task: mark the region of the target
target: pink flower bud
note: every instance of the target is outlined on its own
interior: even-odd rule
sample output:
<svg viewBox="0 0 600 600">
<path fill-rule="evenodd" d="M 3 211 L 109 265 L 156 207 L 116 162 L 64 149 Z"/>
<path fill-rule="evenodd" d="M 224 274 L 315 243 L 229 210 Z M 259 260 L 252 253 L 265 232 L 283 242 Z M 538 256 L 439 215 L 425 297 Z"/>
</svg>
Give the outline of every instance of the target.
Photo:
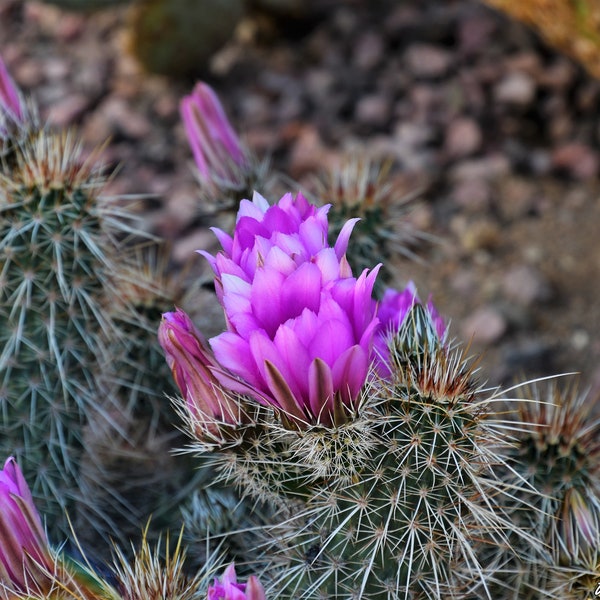
<svg viewBox="0 0 600 600">
<path fill-rule="evenodd" d="M 374 349 L 376 369 L 380 376 L 385 377 L 390 376 L 388 338 L 399 331 L 413 307 L 422 304 L 420 300 L 413 282 L 410 282 L 402 292 L 390 288 L 386 290 L 382 299 L 379 304 L 377 315 L 379 319 L 379 326 L 374 339 Z M 428 317 L 439 339 L 443 340 L 446 334 L 447 326 L 430 299 L 425 306 Z"/>
<path fill-rule="evenodd" d="M 11 78 L 2 59 L 0 57 L 0 116 L 3 111 L 8 112 L 12 120 L 19 121 L 23 120 L 24 116 L 24 111 L 21 98 L 19 92 Z"/>
<path fill-rule="evenodd" d="M 23 475 L 14 458 L 10 457 L 5 463 L 3 470 L 0 470 L 0 583 L 11 589 L 21 591 L 38 588 L 42 591 L 49 583 L 49 578 L 44 574 L 52 571 L 52 561 L 50 556 L 48 542 L 39 516 L 34 505 L 32 497 Z"/>
<path fill-rule="evenodd" d="M 225 187 L 238 187 L 243 185 L 248 166 L 248 159 L 236 134 L 226 116 L 220 101 L 211 87 L 199 81 L 191 94 L 181 100 L 180 110 L 191 149 L 202 180 L 218 189 Z"/>
<path fill-rule="evenodd" d="M 210 433 L 215 434 L 220 423 L 235 424 L 240 421 L 240 407 L 230 394 L 225 393 L 215 375 L 220 369 L 200 332 L 196 328 L 189 317 L 184 311 L 177 308 L 176 312 L 165 313 L 159 327 L 158 339 L 165 352 L 167 361 L 172 371 L 174 379 L 184 398 L 193 420 Z"/>
</svg>

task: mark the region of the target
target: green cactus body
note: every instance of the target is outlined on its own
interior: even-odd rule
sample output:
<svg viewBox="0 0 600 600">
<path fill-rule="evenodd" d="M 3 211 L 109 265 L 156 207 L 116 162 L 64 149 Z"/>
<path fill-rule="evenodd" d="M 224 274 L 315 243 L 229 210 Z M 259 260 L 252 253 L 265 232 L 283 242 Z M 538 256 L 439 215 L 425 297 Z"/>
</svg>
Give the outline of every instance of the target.
<svg viewBox="0 0 600 600">
<path fill-rule="evenodd" d="M 600 545 L 600 421 L 591 418 L 590 411 L 592 404 L 573 387 L 563 391 L 553 383 L 545 396 L 533 388 L 526 399 L 511 407 L 513 418 L 520 424 L 506 459 L 508 467 L 505 478 L 512 488 L 519 490 L 508 502 L 515 527 L 528 529 L 540 542 L 538 551 L 514 539 L 510 556 L 505 554 L 495 560 L 506 566 L 495 573 L 506 597 L 533 598 L 588 598 L 600 579 L 598 554 Z"/>
<path fill-rule="evenodd" d="M 81 160 L 79 150 L 72 137 L 40 133 L 37 138 L 21 147 L 15 170 L 0 177 L 0 345 L 3 349 L 0 359 L 0 447 L 3 455 L 15 454 L 29 481 L 40 510 L 47 516 L 51 532 L 67 529 L 63 512 L 72 505 L 82 447 L 81 432 L 98 399 L 105 393 L 96 374 L 107 359 L 106 338 L 110 325 L 102 312 L 111 262 L 106 247 L 112 245 L 105 231 L 102 210 L 96 199 L 100 178 L 93 168 Z"/>
<path fill-rule="evenodd" d="M 110 499 L 103 507 L 92 484 L 111 480 L 106 474 L 115 468 L 90 442 L 90 431 L 113 443 L 113 456 L 118 448 L 128 448 L 118 458 L 134 455 L 140 460 L 138 441 L 152 439 L 150 424 L 159 410 L 148 398 L 162 396 L 169 378 L 153 330 L 119 286 L 119 279 L 126 276 L 135 281 L 133 252 L 128 249 L 138 231 L 127 212 L 97 197 L 103 181 L 93 155 L 85 162 L 74 136 L 40 132 L 16 147 L 14 167 L 0 176 L 0 376 L 0 448 L 3 455 L 16 455 L 32 488 L 39 510 L 46 517 L 50 534 L 61 540 L 70 530 L 65 511 L 75 518 L 78 503 L 94 514 L 93 529 L 120 537 L 114 515 L 136 515 L 123 488 L 110 484 L 103 489 Z M 137 437 L 132 435 L 132 418 L 139 415 L 144 404 L 147 423 L 136 422 Z M 152 380 L 141 382 L 136 379 L 158 365 Z M 147 473 L 146 483 L 157 478 L 154 465 Z M 135 332 L 124 326 L 138 315 Z M 139 368 L 154 351 L 154 363 Z M 171 444 L 163 441 L 161 452 L 167 454 Z"/>
<path fill-rule="evenodd" d="M 414 247 L 417 240 L 426 236 L 416 231 L 413 226 L 403 220 L 411 205 L 419 197 L 421 190 L 417 190 L 407 193 L 407 185 L 398 179 L 387 178 L 392 162 L 380 164 L 358 154 L 351 154 L 344 157 L 339 168 L 334 169 L 318 181 L 316 197 L 332 204 L 328 215 L 330 226 L 330 239 L 335 240 L 346 222 L 352 218 L 360 218 L 353 232 L 353 243 L 347 248 L 347 258 L 355 273 L 359 273 L 375 264 L 383 263 L 376 289 L 377 294 L 381 292 L 385 283 L 390 280 L 392 274 L 389 270 L 389 257 L 398 253 L 415 259 Z"/>
<path fill-rule="evenodd" d="M 295 431 L 274 419 L 260 418 L 261 425 L 242 433 L 242 440 L 220 460 L 224 475 L 258 498 L 281 503 L 280 521 L 267 530 L 271 538 L 259 560 L 267 564 L 266 576 L 272 576 L 277 598 L 464 598 L 469 590 L 477 589 L 480 598 L 487 596 L 482 569 L 473 551 L 476 539 L 494 546 L 505 541 L 508 521 L 497 501 L 499 486 L 493 470 L 502 462 L 495 449 L 499 436 L 486 424 L 486 403 L 477 401 L 472 371 L 457 353 L 449 350 L 435 337 L 435 328 L 421 306 L 415 306 L 408 324 L 392 341 L 395 363 L 391 379 L 376 379 L 365 389 L 363 405 L 345 424 L 332 428 L 312 426 Z"/>
</svg>

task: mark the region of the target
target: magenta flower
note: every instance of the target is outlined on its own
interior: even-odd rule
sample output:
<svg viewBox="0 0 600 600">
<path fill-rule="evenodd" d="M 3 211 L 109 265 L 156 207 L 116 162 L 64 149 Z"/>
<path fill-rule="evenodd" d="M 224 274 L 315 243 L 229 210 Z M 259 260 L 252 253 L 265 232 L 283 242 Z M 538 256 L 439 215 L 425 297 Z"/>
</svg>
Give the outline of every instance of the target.
<svg viewBox="0 0 600 600">
<path fill-rule="evenodd" d="M 327 241 L 327 207 L 317 208 L 309 204 L 303 196 L 287 194 L 274 206 L 269 206 L 265 199 L 255 193 L 254 201 L 242 200 L 233 237 L 214 229 L 224 250 L 215 257 L 203 252 L 215 271 L 217 294 L 225 310 L 228 331 L 209 341 L 219 364 L 260 392 L 256 399 L 280 408 L 298 421 L 328 425 L 344 419 L 344 408 L 356 408 L 360 392 L 367 376 L 373 335 L 378 323 L 372 298 L 372 290 L 379 267 L 354 279 L 345 256 L 349 237 L 356 220 L 348 221 L 332 248 Z"/>
<path fill-rule="evenodd" d="M 184 311 L 177 308 L 176 312 L 164 313 L 158 332 L 159 341 L 165 352 L 167 362 L 172 371 L 174 379 L 184 398 L 193 422 L 199 426 L 194 428 L 204 433 L 218 434 L 218 423 L 237 424 L 241 418 L 239 405 L 222 388 L 213 372 L 221 370 L 201 334 Z"/>
<path fill-rule="evenodd" d="M 209 586 L 207 600 L 266 600 L 265 592 L 263 587 L 255 576 L 250 576 L 246 584 L 237 583 L 237 580 L 234 563 L 228 566 L 220 580 L 215 579 L 214 584 Z"/>
<path fill-rule="evenodd" d="M 3 112 L 9 113 L 12 120 L 19 121 L 23 120 L 24 116 L 24 111 L 21 98 L 19 92 L 9 74 L 4 63 L 0 56 L 0 115 Z"/>
<path fill-rule="evenodd" d="M 3 470 L 0 470 L 0 585 L 19 591 L 24 591 L 30 588 L 44 587 L 49 581 L 43 572 L 51 572 L 52 566 L 47 539 L 39 516 L 33 503 L 32 497 L 23 475 L 14 458 L 6 459 Z"/>
<path fill-rule="evenodd" d="M 191 94 L 181 99 L 180 110 L 186 132 L 201 178 L 205 183 L 216 186 L 217 189 L 242 186 L 249 167 L 249 162 L 237 136 L 226 116 L 220 101 L 211 87 L 199 81 Z"/>
<path fill-rule="evenodd" d="M 399 331 L 411 309 L 418 304 L 422 304 L 420 300 L 413 282 L 410 282 L 402 292 L 390 288 L 386 290 L 382 299 L 379 304 L 377 315 L 379 319 L 379 327 L 374 339 L 374 357 L 376 369 L 379 375 L 387 378 L 391 373 L 389 365 L 389 354 L 388 341 L 390 336 Z M 444 339 L 447 330 L 447 326 L 430 299 L 425 307 L 440 340 Z"/>
</svg>

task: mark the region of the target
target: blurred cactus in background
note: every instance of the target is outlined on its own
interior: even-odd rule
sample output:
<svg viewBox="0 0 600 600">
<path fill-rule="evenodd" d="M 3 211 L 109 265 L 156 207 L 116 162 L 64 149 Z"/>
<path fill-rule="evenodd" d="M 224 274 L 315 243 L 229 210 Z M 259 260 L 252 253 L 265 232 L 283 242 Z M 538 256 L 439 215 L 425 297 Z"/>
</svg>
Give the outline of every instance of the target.
<svg viewBox="0 0 600 600">
<path fill-rule="evenodd" d="M 43 2 L 55 5 L 65 10 L 83 12 L 90 12 L 114 7 L 120 5 L 128 4 L 133 2 L 136 0 L 42 0 Z"/>
<path fill-rule="evenodd" d="M 210 58 L 231 38 L 236 27 L 244 13 L 244 0 L 138 0 L 132 8 L 129 27 L 130 43 L 130 51 L 149 72 L 177 77 L 193 75 L 206 70 Z"/>
<path fill-rule="evenodd" d="M 553 382 L 545 393 L 538 388 L 531 388 L 524 398 L 508 405 L 509 415 L 518 424 L 509 453 L 505 458 L 508 468 L 505 478 L 512 492 L 506 499 L 516 529 L 525 528 L 544 544 L 538 548 L 512 539 L 512 548 L 494 559 L 490 557 L 489 566 L 497 566 L 489 580 L 497 580 L 499 587 L 497 593 L 520 598 L 538 598 L 542 589 L 552 598 L 588 598 L 600 581 L 597 559 L 600 537 L 600 420 L 591 416 L 592 403 L 572 385 L 563 391 Z"/>
<path fill-rule="evenodd" d="M 419 197 L 421 190 L 407 192 L 399 181 L 390 177 L 391 162 L 380 163 L 356 152 L 343 156 L 340 164 L 326 173 L 317 181 L 315 201 L 332 204 L 328 214 L 330 225 L 330 236 L 336 237 L 349 218 L 360 218 L 354 230 L 353 241 L 347 252 L 347 258 L 353 269 L 359 272 L 378 263 L 383 263 L 377 286 L 377 292 L 381 292 L 387 282 L 393 278 L 387 260 L 392 256 L 398 254 L 416 258 L 412 248 L 418 240 L 427 237 L 402 220 L 415 200 Z"/>
<path fill-rule="evenodd" d="M 600 4 L 595 0 L 521 0 L 517 2 L 510 0 L 482 0 L 492 7 L 496 8 L 534 28 L 547 42 L 579 62 L 595 77 L 600 77 Z"/>
</svg>

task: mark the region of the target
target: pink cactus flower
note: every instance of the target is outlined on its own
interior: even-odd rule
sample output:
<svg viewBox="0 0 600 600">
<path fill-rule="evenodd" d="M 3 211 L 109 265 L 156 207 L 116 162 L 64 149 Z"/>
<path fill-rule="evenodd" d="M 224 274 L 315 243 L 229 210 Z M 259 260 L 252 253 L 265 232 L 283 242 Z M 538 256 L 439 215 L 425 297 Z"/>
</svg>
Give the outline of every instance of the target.
<svg viewBox="0 0 600 600">
<path fill-rule="evenodd" d="M 214 584 L 209 587 L 207 600 L 266 600 L 265 592 L 263 587 L 255 576 L 250 576 L 247 583 L 238 583 L 234 564 L 229 565 L 220 579 L 215 579 Z"/>
<path fill-rule="evenodd" d="M 400 329 L 409 313 L 414 306 L 421 303 L 414 282 L 410 282 L 402 292 L 390 288 L 385 291 L 382 299 L 379 304 L 377 315 L 379 319 L 379 327 L 374 339 L 374 357 L 376 369 L 379 375 L 386 378 L 390 376 L 388 340 L 391 335 Z M 425 307 L 433 324 L 439 339 L 444 339 L 448 328 L 430 299 Z"/>
<path fill-rule="evenodd" d="M 6 67 L 0 56 L 0 115 L 3 111 L 9 113 L 12 120 L 21 121 L 24 117 L 24 111 L 21 97 L 18 90 L 10 76 Z"/>
<path fill-rule="evenodd" d="M 201 334 L 184 311 L 178 310 L 164 314 L 158 332 L 159 341 L 165 352 L 166 359 L 172 371 L 174 379 L 184 398 L 192 419 L 204 433 L 218 434 L 219 423 L 237 424 L 241 418 L 239 405 L 224 391 L 214 373 L 220 368 Z"/>
<path fill-rule="evenodd" d="M 23 475 L 14 458 L 6 459 L 3 470 L 0 470 L 0 586 L 19 591 L 30 589 L 44 589 L 49 580 L 45 573 L 52 572 L 52 561 L 50 556 L 48 542 L 39 516 L 34 505 L 32 497 Z"/>
<path fill-rule="evenodd" d="M 211 87 L 199 81 L 191 94 L 183 98 L 180 105 L 180 111 L 190 146 L 202 181 L 219 189 L 223 187 L 238 187 L 244 184 L 244 173 L 249 169 L 249 161 L 235 132 L 228 120 L 219 99 Z"/>
<path fill-rule="evenodd" d="M 257 194 L 252 201 L 242 201 L 233 238 L 219 230 L 214 230 L 224 250 L 214 257 L 203 252 L 215 271 L 217 293 L 225 311 L 228 330 L 209 341 L 219 364 L 260 392 L 256 399 L 276 406 L 300 423 L 320 423 L 327 426 L 345 420 L 345 409 L 355 409 L 368 373 L 372 340 L 378 322 L 372 297 L 372 290 L 379 267 L 354 278 L 345 256 L 349 237 L 356 220 L 347 222 L 333 247 L 327 243 L 327 207 L 317 208 L 309 204 L 303 196 L 287 194 L 273 207 Z"/>
</svg>

